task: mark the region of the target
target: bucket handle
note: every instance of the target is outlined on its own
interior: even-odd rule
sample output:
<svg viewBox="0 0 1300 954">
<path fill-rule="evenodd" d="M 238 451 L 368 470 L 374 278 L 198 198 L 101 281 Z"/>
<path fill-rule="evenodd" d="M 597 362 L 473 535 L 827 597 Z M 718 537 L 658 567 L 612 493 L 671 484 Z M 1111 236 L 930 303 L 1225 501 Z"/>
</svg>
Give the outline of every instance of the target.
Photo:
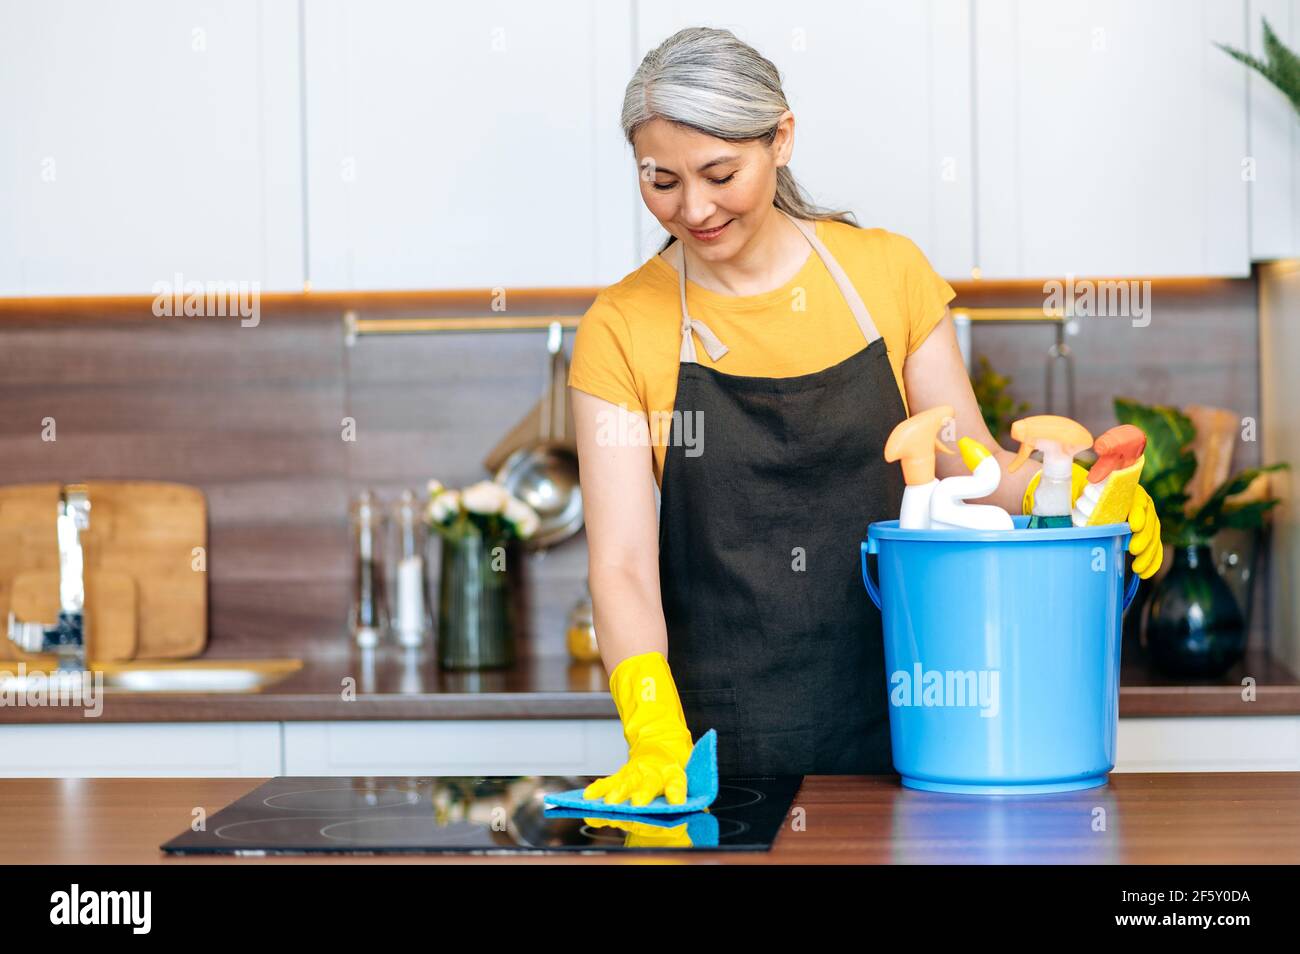
<svg viewBox="0 0 1300 954">
<path fill-rule="evenodd" d="M 1130 578 L 1125 590 L 1123 602 L 1123 607 L 1121 611 L 1121 617 L 1127 611 L 1135 596 L 1140 582 L 1140 577 L 1129 569 Z"/>
<path fill-rule="evenodd" d="M 877 553 L 877 544 L 874 538 L 869 537 L 861 543 L 861 563 L 863 580 L 870 598 L 878 609 L 882 609 L 882 600 L 878 584 L 872 577 L 868 569 L 867 555 Z"/>
<path fill-rule="evenodd" d="M 883 610 L 881 596 L 878 584 L 869 572 L 867 558 L 869 554 L 877 554 L 877 542 L 873 537 L 869 537 L 860 544 L 862 576 L 865 586 L 870 597 L 877 609 Z M 1130 570 L 1130 577 L 1125 590 L 1121 615 L 1126 612 L 1135 597 L 1141 578 Z"/>
</svg>

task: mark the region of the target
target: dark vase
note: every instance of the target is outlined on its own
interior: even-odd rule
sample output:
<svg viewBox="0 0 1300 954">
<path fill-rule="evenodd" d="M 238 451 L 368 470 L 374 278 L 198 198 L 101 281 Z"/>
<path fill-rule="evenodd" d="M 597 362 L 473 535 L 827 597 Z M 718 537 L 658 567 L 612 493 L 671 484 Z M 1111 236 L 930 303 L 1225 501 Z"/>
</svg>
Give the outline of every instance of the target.
<svg viewBox="0 0 1300 954">
<path fill-rule="evenodd" d="M 438 659 L 443 669 L 474 670 L 507 667 L 514 663 L 513 612 L 504 554 L 505 542 L 485 538 L 479 533 L 471 531 L 455 539 L 442 537 L 439 597 Z"/>
<path fill-rule="evenodd" d="M 1219 676 L 1244 656 L 1246 634 L 1242 615 L 1232 591 L 1217 571 L 1209 543 L 1180 546 L 1175 549 L 1171 567 L 1152 592 L 1145 629 L 1148 657 L 1157 670 L 1170 675 L 1208 677 Z"/>
</svg>

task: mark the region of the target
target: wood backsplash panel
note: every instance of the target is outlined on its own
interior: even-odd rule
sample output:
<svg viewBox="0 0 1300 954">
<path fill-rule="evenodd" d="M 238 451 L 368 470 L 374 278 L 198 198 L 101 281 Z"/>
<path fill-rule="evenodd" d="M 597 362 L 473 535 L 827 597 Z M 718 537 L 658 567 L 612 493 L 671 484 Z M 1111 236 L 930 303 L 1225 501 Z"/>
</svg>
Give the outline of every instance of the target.
<svg viewBox="0 0 1300 954">
<path fill-rule="evenodd" d="M 265 308 L 256 327 L 241 327 L 237 320 L 220 318 L 156 318 L 137 307 L 135 313 L 6 316 L 0 331 L 0 395 L 7 412 L 0 421 L 0 483 L 134 478 L 177 481 L 200 487 L 207 495 L 209 515 L 210 646 L 220 655 L 232 648 L 262 654 L 295 652 L 319 639 L 322 615 L 344 620 L 350 571 L 346 530 L 345 447 L 341 432 L 344 403 L 342 320 Z M 249 585 L 276 593 L 274 614 L 261 602 L 244 599 Z M 40 439 L 44 418 L 55 419 L 57 441 Z M 342 593 L 343 611 L 328 611 L 331 593 Z"/>
<path fill-rule="evenodd" d="M 6 314 L 0 327 L 0 397 L 8 413 L 0 421 L 0 483 L 135 478 L 178 481 L 202 487 L 209 502 L 210 654 L 220 656 L 350 652 L 345 629 L 353 574 L 346 517 L 351 493 L 368 486 L 390 503 L 405 486 L 421 491 L 433 475 L 454 486 L 486 478 L 481 459 L 539 396 L 545 379 L 545 333 L 445 334 L 410 337 L 365 336 L 346 347 L 340 312 L 283 305 L 264 306 L 259 325 L 246 329 L 231 319 L 159 319 L 137 306 L 99 314 L 78 303 L 65 313 Z M 524 555 L 520 571 L 523 655 L 563 654 L 565 620 L 586 579 L 586 545 L 581 535 L 553 552 Z M 44 418 L 55 418 L 57 441 L 40 440 Z M 355 443 L 343 440 L 343 418 L 356 419 Z"/>
<path fill-rule="evenodd" d="M 1232 408 L 1244 417 L 1259 414 L 1259 347 L 1256 285 L 1250 280 L 1224 281 L 1186 287 L 1178 283 L 1152 283 L 1150 324 L 1136 328 L 1130 318 L 1086 317 L 1078 319 L 1079 333 L 1066 339 L 1074 355 L 1077 419 L 1096 434 L 1114 425 L 1113 399 L 1120 395 L 1146 403 L 1181 405 L 1196 403 Z M 1010 395 L 1029 404 L 1029 414 L 1045 413 L 1045 373 L 1047 350 L 1054 340 L 1053 328 L 1045 326 L 975 325 L 971 328 L 974 355 L 986 355 L 995 369 L 1011 378 Z M 978 299 L 969 293 L 961 295 L 957 304 L 1022 307 L 1041 307 L 1044 297 L 1040 289 L 1032 288 Z M 1235 460 L 1239 467 L 1258 463 L 1259 442 L 1238 442 Z M 1058 374 L 1057 393 L 1064 394 L 1062 375 Z M 1056 413 L 1064 413 L 1064 403 L 1058 400 Z"/>
<path fill-rule="evenodd" d="M 352 652 L 344 630 L 352 586 L 347 512 L 350 495 L 367 486 L 390 504 L 405 486 L 421 492 L 430 476 L 456 487 L 488 477 L 480 461 L 540 396 L 546 377 L 545 332 L 443 333 L 414 336 L 363 336 L 347 346 L 340 314 L 348 302 L 266 301 L 256 328 L 242 328 L 236 319 L 159 319 L 140 306 L 119 305 L 110 316 L 85 303 L 0 310 L 0 483 L 130 477 L 194 483 L 207 493 L 210 520 L 211 656 Z M 1097 432 L 1114 423 L 1109 404 L 1116 393 L 1151 402 L 1220 404 L 1250 416 L 1259 414 L 1257 308 L 1254 281 L 1154 284 L 1152 323 L 1143 329 L 1115 319 L 1086 319 L 1070 343 L 1076 354 L 1079 420 Z M 524 555 L 520 573 L 524 655 L 543 656 L 564 653 L 564 620 L 586 581 L 587 549 L 582 534 L 550 552 Z M 973 347 L 1013 380 L 1011 392 L 1041 412 L 1048 328 L 975 327 Z M 481 313 L 482 301 L 396 297 L 360 303 L 367 316 Z M 957 304 L 1041 306 L 1044 294 L 1030 284 L 1012 288 L 963 283 Z M 541 301 L 532 312 L 582 313 L 591 296 L 575 295 L 573 302 Z M 1259 444 L 1238 447 L 1238 467 L 1257 462 Z M 58 441 L 41 442 L 41 420 L 56 419 Z M 344 417 L 355 418 L 356 441 L 343 441 Z"/>
</svg>

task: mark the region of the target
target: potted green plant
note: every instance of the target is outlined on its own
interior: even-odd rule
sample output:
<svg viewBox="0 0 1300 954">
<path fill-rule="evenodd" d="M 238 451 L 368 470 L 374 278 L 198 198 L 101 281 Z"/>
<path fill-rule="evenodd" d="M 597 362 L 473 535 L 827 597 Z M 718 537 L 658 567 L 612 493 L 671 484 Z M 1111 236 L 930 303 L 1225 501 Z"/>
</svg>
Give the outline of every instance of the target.
<svg viewBox="0 0 1300 954">
<path fill-rule="evenodd" d="M 1235 59 L 1253 69 L 1275 86 L 1286 96 L 1298 113 L 1300 113 L 1300 57 L 1283 44 L 1271 27 L 1266 18 L 1262 18 L 1263 40 L 1265 59 L 1260 59 L 1248 53 L 1220 43 L 1214 44 Z"/>
<path fill-rule="evenodd" d="M 508 572 L 512 542 L 529 538 L 536 530 L 540 519 L 533 509 L 497 484 L 484 480 L 462 490 L 447 489 L 435 479 L 428 484 L 427 523 L 441 541 L 438 644 L 439 664 L 446 669 L 489 669 L 514 664 L 514 624 Z"/>
<path fill-rule="evenodd" d="M 1285 462 L 1242 470 L 1219 485 L 1204 502 L 1189 510 L 1187 487 L 1198 466 L 1191 445 L 1197 433 L 1192 420 L 1175 407 L 1145 405 L 1117 397 L 1113 404 L 1118 421 L 1140 427 L 1147 437 L 1141 483 L 1150 495 L 1161 523 L 1161 539 L 1172 548 L 1173 565 L 1151 590 L 1146 621 L 1146 646 L 1153 666 L 1170 674 L 1205 677 L 1220 675 L 1243 656 L 1246 637 L 1241 609 L 1213 562 L 1211 540 L 1226 528 L 1257 530 L 1263 525 L 1265 514 L 1277 504 L 1277 499 L 1241 500 L 1241 496 L 1260 475 L 1289 467 Z"/>
<path fill-rule="evenodd" d="M 1010 378 L 997 372 L 993 367 L 986 356 L 980 354 L 976 363 L 976 372 L 972 377 L 972 387 L 984 421 L 994 439 L 1000 442 L 1003 436 L 1009 434 L 1011 425 L 1017 419 L 1023 416 L 1029 408 L 1028 404 L 1014 400 L 1007 392 L 1011 382 Z"/>
</svg>

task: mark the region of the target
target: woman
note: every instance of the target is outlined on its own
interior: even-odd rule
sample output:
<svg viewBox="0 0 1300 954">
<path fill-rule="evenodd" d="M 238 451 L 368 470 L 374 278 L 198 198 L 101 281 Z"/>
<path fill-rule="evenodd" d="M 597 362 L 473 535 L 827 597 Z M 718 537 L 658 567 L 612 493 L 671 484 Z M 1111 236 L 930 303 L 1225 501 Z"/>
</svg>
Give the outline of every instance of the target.
<svg viewBox="0 0 1300 954">
<path fill-rule="evenodd" d="M 808 205 L 789 168 L 795 126 L 774 66 L 727 31 L 695 28 L 679 32 L 646 56 L 627 88 L 621 122 L 636 159 L 643 201 L 671 237 L 659 254 L 598 296 L 578 327 L 570 377 L 582 475 L 596 631 L 629 748 L 628 764 L 587 788 L 587 797 L 644 805 L 661 793 L 673 804 L 684 800 L 691 739 L 715 727 L 722 775 L 874 773 L 892 772 L 880 617 L 865 593 L 858 566 L 859 545 L 870 522 L 898 517 L 903 487 L 901 467 L 882 458 L 887 435 L 908 414 L 945 403 L 955 409 L 955 432 L 995 448 L 970 386 L 946 305 L 955 294 L 910 240 L 882 229 L 859 229 L 847 216 Z M 988 501 L 1018 514 L 1035 466 L 1005 476 Z M 938 476 L 966 473 L 959 457 L 939 457 Z M 996 449 L 1005 470 L 1013 454 Z M 656 521 L 655 483 L 662 493 Z"/>
</svg>

